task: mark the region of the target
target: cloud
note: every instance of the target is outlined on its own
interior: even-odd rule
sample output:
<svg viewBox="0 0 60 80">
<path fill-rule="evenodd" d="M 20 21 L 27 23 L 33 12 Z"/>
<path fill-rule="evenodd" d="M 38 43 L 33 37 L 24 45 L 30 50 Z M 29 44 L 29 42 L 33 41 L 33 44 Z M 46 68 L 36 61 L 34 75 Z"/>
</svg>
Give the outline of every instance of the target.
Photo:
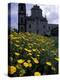
<svg viewBox="0 0 60 80">
<path fill-rule="evenodd" d="M 43 16 L 45 16 L 46 14 L 48 21 L 48 23 L 57 24 L 59 19 L 58 14 L 58 6 L 54 5 L 49 5 L 45 6 L 41 6 L 41 7 L 43 11 Z"/>
<path fill-rule="evenodd" d="M 53 24 L 57 24 L 59 19 L 58 14 L 58 6 L 54 5 L 41 5 L 43 4 L 40 5 L 38 4 L 42 10 L 42 13 L 45 18 L 45 14 L 46 15 L 48 22 L 49 23 Z M 31 15 L 31 11 L 30 11 L 33 6 L 33 4 L 27 4 L 26 6 L 27 10 L 27 14 L 30 16 Z"/>
<path fill-rule="evenodd" d="M 57 24 L 58 22 L 58 13 L 54 12 L 51 12 L 49 16 L 48 17 L 50 23 L 54 23 Z"/>
<path fill-rule="evenodd" d="M 18 13 L 18 4 L 16 3 L 11 3 L 11 15 L 14 15 Z"/>
</svg>

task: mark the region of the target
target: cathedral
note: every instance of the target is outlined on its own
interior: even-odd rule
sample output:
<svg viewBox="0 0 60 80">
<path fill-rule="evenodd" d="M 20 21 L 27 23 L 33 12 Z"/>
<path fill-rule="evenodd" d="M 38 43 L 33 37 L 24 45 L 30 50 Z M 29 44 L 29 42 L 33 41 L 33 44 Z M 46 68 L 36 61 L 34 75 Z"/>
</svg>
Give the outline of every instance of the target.
<svg viewBox="0 0 60 80">
<path fill-rule="evenodd" d="M 58 27 L 58 25 L 56 24 L 48 24 L 48 22 L 47 18 L 42 16 L 42 10 L 38 5 L 34 5 L 31 9 L 31 15 L 29 16 L 26 15 L 26 4 L 22 3 L 19 3 L 18 6 L 18 32 L 30 32 L 31 34 L 31 32 L 43 35 L 48 34 L 50 34 L 50 31 L 54 28 Z"/>
</svg>

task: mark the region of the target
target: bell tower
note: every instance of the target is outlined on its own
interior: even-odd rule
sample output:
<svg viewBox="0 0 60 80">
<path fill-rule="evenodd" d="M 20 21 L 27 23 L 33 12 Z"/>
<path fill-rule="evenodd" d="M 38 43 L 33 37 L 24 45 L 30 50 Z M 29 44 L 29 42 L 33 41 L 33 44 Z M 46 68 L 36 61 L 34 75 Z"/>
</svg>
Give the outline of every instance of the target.
<svg viewBox="0 0 60 80">
<path fill-rule="evenodd" d="M 19 3 L 18 6 L 18 32 L 26 32 L 26 5 L 23 3 Z"/>
</svg>

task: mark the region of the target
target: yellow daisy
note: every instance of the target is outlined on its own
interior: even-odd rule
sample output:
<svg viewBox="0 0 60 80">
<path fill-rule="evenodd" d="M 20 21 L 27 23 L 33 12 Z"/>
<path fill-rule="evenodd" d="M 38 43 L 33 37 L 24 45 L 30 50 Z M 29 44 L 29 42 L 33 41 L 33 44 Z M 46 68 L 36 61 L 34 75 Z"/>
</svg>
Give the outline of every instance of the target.
<svg viewBox="0 0 60 80">
<path fill-rule="evenodd" d="M 28 52 L 30 52 L 32 51 L 26 48 L 24 50 Z"/>
<path fill-rule="evenodd" d="M 30 55 L 32 55 L 32 53 L 27 53 Z"/>
<path fill-rule="evenodd" d="M 40 72 L 36 72 L 35 71 L 34 76 L 40 76 L 42 74 Z"/>
<path fill-rule="evenodd" d="M 32 63 L 28 63 L 28 66 L 31 67 L 32 67 Z"/>
<path fill-rule="evenodd" d="M 31 50 L 26 50 L 29 52 L 31 52 Z"/>
<path fill-rule="evenodd" d="M 29 66 L 27 62 L 24 62 L 23 65 L 27 68 Z"/>
<path fill-rule="evenodd" d="M 45 49 L 41 49 L 44 51 L 45 51 Z"/>
<path fill-rule="evenodd" d="M 16 61 L 19 63 L 22 64 L 25 60 L 24 59 L 20 59 Z"/>
<path fill-rule="evenodd" d="M 36 51 L 36 49 L 32 49 L 32 51 Z"/>
<path fill-rule="evenodd" d="M 39 57 L 41 55 L 36 55 Z"/>
<path fill-rule="evenodd" d="M 16 43 L 19 43 L 19 40 L 16 40 Z"/>
<path fill-rule="evenodd" d="M 19 45 L 15 44 L 16 47 L 19 47 Z"/>
<path fill-rule="evenodd" d="M 57 57 L 53 58 L 57 61 L 59 60 Z"/>
<path fill-rule="evenodd" d="M 46 64 L 49 66 L 51 66 L 52 65 L 50 61 L 49 63 L 47 60 Z"/>
<path fill-rule="evenodd" d="M 8 73 L 10 74 L 14 74 L 16 71 L 16 67 L 14 66 L 9 66 L 8 69 Z"/>
<path fill-rule="evenodd" d="M 34 63 L 38 64 L 39 62 L 37 58 L 32 58 L 34 62 Z"/>
<path fill-rule="evenodd" d="M 28 63 L 32 62 L 30 61 L 32 60 L 27 60 Z"/>
<path fill-rule="evenodd" d="M 15 51 L 15 55 L 18 56 L 21 54 L 16 52 Z"/>
</svg>

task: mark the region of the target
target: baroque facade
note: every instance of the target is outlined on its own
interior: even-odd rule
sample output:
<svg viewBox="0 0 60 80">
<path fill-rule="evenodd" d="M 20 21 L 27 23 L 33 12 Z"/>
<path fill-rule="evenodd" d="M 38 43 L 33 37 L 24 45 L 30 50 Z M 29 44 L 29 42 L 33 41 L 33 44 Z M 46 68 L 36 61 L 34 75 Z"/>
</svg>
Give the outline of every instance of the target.
<svg viewBox="0 0 60 80">
<path fill-rule="evenodd" d="M 50 31 L 54 28 L 58 27 L 58 25 L 56 24 L 48 24 L 48 22 L 47 18 L 42 16 L 42 11 L 38 5 L 34 5 L 31 9 L 31 16 L 26 16 L 26 5 L 22 3 L 18 4 L 18 32 L 31 32 L 43 35 L 48 34 L 50 34 Z"/>
</svg>

